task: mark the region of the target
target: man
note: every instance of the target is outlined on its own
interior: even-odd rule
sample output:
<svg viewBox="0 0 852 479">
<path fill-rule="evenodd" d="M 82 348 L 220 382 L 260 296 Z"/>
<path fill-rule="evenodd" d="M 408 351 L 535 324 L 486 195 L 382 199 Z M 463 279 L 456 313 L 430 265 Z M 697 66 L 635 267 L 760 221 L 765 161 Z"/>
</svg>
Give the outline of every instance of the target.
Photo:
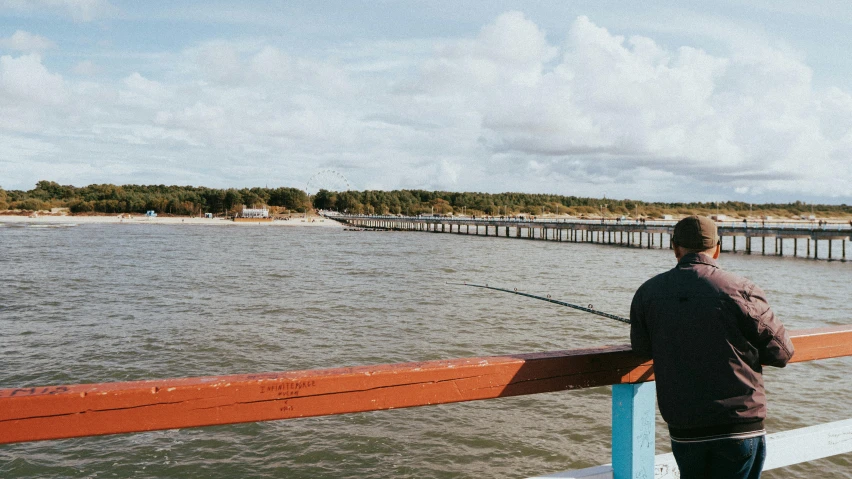
<svg viewBox="0 0 852 479">
<path fill-rule="evenodd" d="M 690 216 L 676 223 L 672 240 L 678 266 L 647 281 L 636 292 L 631 307 L 631 341 L 634 352 L 653 358 L 659 409 L 669 428 L 674 455 L 683 479 L 702 478 L 759 478 L 765 456 L 765 432 L 766 402 L 761 365 L 784 367 L 793 355 L 793 346 L 783 326 L 770 309 L 763 291 L 749 280 L 721 270 L 716 262 L 721 248 L 716 226 L 711 219 L 701 216 Z"/>
</svg>

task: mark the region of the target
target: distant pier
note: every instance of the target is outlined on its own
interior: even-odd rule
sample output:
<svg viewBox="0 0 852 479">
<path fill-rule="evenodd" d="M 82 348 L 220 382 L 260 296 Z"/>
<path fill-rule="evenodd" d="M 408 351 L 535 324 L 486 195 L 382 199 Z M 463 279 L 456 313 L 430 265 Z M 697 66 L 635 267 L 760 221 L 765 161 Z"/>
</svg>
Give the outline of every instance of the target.
<svg viewBox="0 0 852 479">
<path fill-rule="evenodd" d="M 525 217 L 487 217 L 481 218 L 459 217 L 415 216 L 328 215 L 328 217 L 358 228 L 404 231 L 413 231 L 580 243 L 592 243 L 641 248 L 671 248 L 671 238 L 676 220 L 643 220 L 532 219 Z M 852 225 L 833 223 L 819 224 L 814 222 L 745 221 L 741 222 L 717 222 L 723 252 L 741 252 L 748 254 L 787 256 L 847 261 L 847 242 L 852 239 Z"/>
</svg>

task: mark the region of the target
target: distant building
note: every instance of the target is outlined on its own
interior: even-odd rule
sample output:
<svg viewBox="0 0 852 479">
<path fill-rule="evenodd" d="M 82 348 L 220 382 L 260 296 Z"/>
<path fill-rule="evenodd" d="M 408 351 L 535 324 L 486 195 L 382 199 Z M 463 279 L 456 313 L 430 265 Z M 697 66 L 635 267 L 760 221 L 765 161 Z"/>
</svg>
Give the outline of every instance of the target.
<svg viewBox="0 0 852 479">
<path fill-rule="evenodd" d="M 240 216 L 242 218 L 269 218 L 269 210 L 266 208 L 246 208 L 244 207 Z"/>
<path fill-rule="evenodd" d="M 249 208 L 243 207 L 243 211 L 234 218 L 234 222 L 251 222 L 255 223 L 260 222 L 272 222 L 273 218 L 269 214 L 269 210 L 266 208 Z"/>
</svg>

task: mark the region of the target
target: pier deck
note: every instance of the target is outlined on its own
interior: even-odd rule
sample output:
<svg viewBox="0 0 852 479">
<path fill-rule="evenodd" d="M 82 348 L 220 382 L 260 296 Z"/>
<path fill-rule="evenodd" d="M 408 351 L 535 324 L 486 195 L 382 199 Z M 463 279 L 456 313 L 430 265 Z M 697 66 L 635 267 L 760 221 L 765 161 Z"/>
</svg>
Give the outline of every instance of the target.
<svg viewBox="0 0 852 479">
<path fill-rule="evenodd" d="M 670 248 L 675 221 L 595 220 L 573 219 L 539 219 L 500 217 L 475 218 L 467 217 L 334 215 L 327 217 L 358 228 L 403 231 L 412 231 L 579 243 L 593 243 L 642 248 Z M 717 222 L 724 252 L 756 253 L 821 259 L 847 261 L 847 244 L 852 238 L 852 225 L 841 223 L 820 224 L 813 222 Z"/>
</svg>

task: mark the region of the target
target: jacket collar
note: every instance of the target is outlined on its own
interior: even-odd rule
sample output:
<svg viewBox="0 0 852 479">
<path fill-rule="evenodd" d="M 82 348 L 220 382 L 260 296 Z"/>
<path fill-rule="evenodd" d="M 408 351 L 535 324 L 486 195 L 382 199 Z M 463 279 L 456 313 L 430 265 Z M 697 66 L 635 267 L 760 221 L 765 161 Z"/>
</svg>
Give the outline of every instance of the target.
<svg viewBox="0 0 852 479">
<path fill-rule="evenodd" d="M 714 267 L 718 268 L 717 262 L 710 256 L 706 254 L 702 253 L 688 253 L 682 256 L 678 262 L 678 267 L 686 266 L 693 264 L 705 264 Z"/>
</svg>

